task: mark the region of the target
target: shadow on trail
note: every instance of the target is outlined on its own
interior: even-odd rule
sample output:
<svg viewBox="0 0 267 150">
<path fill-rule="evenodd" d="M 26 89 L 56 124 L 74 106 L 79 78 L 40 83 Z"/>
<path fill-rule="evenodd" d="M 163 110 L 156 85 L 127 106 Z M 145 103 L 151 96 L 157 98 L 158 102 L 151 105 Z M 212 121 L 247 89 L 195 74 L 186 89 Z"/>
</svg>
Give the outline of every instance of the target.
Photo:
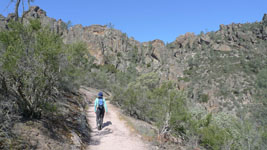
<svg viewBox="0 0 267 150">
<path fill-rule="evenodd" d="M 96 140 L 92 139 L 89 144 L 90 145 L 100 145 L 100 141 L 98 140 Z"/>
<path fill-rule="evenodd" d="M 102 138 L 107 135 L 113 133 L 113 130 L 108 128 L 106 128 L 99 131 L 96 131 L 94 137 L 99 137 L 94 139 L 93 137 L 89 144 L 90 145 L 99 145 L 102 143 L 100 142 L 101 138 Z"/>
<path fill-rule="evenodd" d="M 112 125 L 112 122 L 110 121 L 108 121 L 104 123 L 102 127 L 102 129 L 110 125 Z"/>
<path fill-rule="evenodd" d="M 101 129 L 103 130 L 99 131 L 97 135 L 99 136 L 103 136 L 113 133 L 113 130 L 112 130 L 108 128 L 104 129 L 105 130 Z"/>
</svg>

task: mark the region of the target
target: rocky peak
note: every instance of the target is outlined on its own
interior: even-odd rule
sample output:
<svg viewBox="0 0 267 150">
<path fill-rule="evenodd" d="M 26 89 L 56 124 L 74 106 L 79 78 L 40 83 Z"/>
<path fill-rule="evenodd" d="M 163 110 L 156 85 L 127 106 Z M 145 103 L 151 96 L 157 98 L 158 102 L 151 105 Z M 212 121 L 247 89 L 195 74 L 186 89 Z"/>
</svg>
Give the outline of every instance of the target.
<svg viewBox="0 0 267 150">
<path fill-rule="evenodd" d="M 194 35 L 196 34 L 188 32 L 186 33 L 185 34 L 178 37 L 177 37 L 175 41 L 178 43 L 182 43 L 187 40 L 196 36 Z"/>
<path fill-rule="evenodd" d="M 94 31 L 103 30 L 107 29 L 107 25 L 104 25 L 95 24 L 85 27 L 84 28 Z"/>
<path fill-rule="evenodd" d="M 37 6 L 31 6 L 29 10 L 24 13 L 25 17 L 30 17 L 37 18 L 46 17 L 46 12 L 43 10 L 39 8 L 41 7 Z"/>
<path fill-rule="evenodd" d="M 195 34 L 193 33 L 187 32 L 187 33 L 176 38 L 177 39 L 173 42 L 177 45 L 178 45 L 179 48 L 185 48 L 187 44 L 188 46 L 189 44 L 190 49 L 192 47 L 193 43 L 196 38 Z"/>
<path fill-rule="evenodd" d="M 156 39 L 152 41 L 152 45 L 156 47 L 164 47 L 165 45 L 163 41 L 158 39 Z"/>
<path fill-rule="evenodd" d="M 96 35 L 103 35 L 105 31 L 106 29 L 107 31 L 107 26 L 105 25 L 90 25 L 92 26 L 84 27 L 85 30 L 92 33 Z"/>
<path fill-rule="evenodd" d="M 219 30 L 221 31 L 226 29 L 226 26 L 224 24 L 220 24 L 220 26 Z"/>
<path fill-rule="evenodd" d="M 264 23 L 267 25 L 267 14 L 264 14 L 262 21 Z"/>
<path fill-rule="evenodd" d="M 14 20 L 15 16 L 15 13 L 12 13 L 8 14 L 8 15 L 6 19 L 7 22 L 11 20 Z"/>
</svg>

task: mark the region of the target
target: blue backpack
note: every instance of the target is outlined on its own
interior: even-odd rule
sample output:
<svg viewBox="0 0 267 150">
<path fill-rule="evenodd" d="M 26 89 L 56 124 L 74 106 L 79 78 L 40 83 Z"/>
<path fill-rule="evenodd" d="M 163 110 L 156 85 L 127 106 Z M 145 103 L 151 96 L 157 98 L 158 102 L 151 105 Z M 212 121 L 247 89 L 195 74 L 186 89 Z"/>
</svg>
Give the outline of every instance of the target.
<svg viewBox="0 0 267 150">
<path fill-rule="evenodd" d="M 104 102 L 103 98 L 99 99 L 98 100 L 98 107 L 99 109 L 103 109 L 104 107 Z"/>
</svg>

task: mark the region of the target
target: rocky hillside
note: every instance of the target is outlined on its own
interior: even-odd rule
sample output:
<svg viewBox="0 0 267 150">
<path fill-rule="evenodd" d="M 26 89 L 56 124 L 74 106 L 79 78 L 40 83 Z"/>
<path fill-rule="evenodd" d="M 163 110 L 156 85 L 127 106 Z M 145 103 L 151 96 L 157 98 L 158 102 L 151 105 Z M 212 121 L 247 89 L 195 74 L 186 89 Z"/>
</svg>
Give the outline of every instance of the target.
<svg viewBox="0 0 267 150">
<path fill-rule="evenodd" d="M 69 44 L 79 42 L 84 42 L 90 55 L 94 57 L 88 78 L 89 83 L 84 83 L 89 85 L 108 90 L 113 90 L 116 83 L 120 82 L 119 87 L 123 85 L 130 87 L 137 87 L 143 84 L 148 84 L 144 81 L 151 78 L 153 82 L 157 80 L 150 72 L 155 73 L 160 79 L 159 83 L 166 81 L 170 81 L 178 85 L 176 90 L 182 90 L 186 95 L 186 100 L 192 104 L 211 113 L 222 113 L 232 114 L 240 118 L 250 117 L 259 124 L 265 126 L 267 122 L 265 105 L 267 100 L 266 92 L 267 88 L 266 82 L 267 80 L 267 14 L 264 15 L 262 21 L 252 23 L 221 25 L 219 30 L 196 35 L 192 33 L 187 33 L 178 37 L 173 42 L 166 44 L 162 41 L 157 39 L 149 42 L 139 42 L 133 38 L 129 38 L 127 34 L 113 28 L 112 25 L 92 25 L 84 28 L 81 24 L 70 27 L 61 20 L 57 20 L 47 17 L 45 11 L 34 5 L 26 14 L 23 22 L 27 23 L 32 19 L 39 19 L 42 24 L 61 36 L 64 43 Z M 136 102 L 125 102 L 118 101 L 117 104 L 134 116 L 140 119 L 153 122 L 153 118 L 140 116 L 143 111 L 138 109 L 145 107 Z M 10 14 L 7 18 L 0 16 L 0 29 L 7 29 L 7 22 L 14 18 L 14 14 Z M 154 97 L 148 94 L 149 99 L 159 97 Z M 155 87 L 149 83 L 146 87 Z M 127 108 L 126 105 L 131 105 L 131 108 Z M 123 92 L 118 92 L 117 95 L 121 94 Z M 183 129 L 179 128 L 179 132 Z"/>
<path fill-rule="evenodd" d="M 188 93 L 190 98 L 195 101 L 203 103 L 211 111 L 227 111 L 236 110 L 246 104 L 251 103 L 255 103 L 253 96 L 257 95 L 256 82 L 257 74 L 267 66 L 267 51 L 266 47 L 267 41 L 267 15 L 265 14 L 262 21 L 260 22 L 241 24 L 221 25 L 219 31 L 206 33 L 196 36 L 192 34 L 188 34 L 178 37 L 171 45 L 176 59 L 182 62 L 185 67 L 183 71 L 183 76 L 178 77 L 179 80 L 186 82 Z"/>
<path fill-rule="evenodd" d="M 180 81 L 180 87 L 188 91 L 188 97 L 194 101 L 202 103 L 208 110 L 217 112 L 223 110 L 229 111 L 236 110 L 244 104 L 253 102 L 253 97 L 256 93 L 255 86 L 256 76 L 258 72 L 266 66 L 266 53 L 267 28 L 266 24 L 267 20 L 267 15 L 265 14 L 261 22 L 240 24 L 220 25 L 220 30 L 215 32 L 202 33 L 198 35 L 190 33 L 177 37 L 175 41 L 169 44 L 165 45 L 163 41 L 157 40 L 142 43 L 137 41 L 132 38 L 128 38 L 126 34 L 120 31 L 107 26 L 97 25 L 93 25 L 88 27 L 84 27 L 77 25 L 71 27 L 63 33 L 64 41 L 68 43 L 79 41 L 83 41 L 87 44 L 90 54 L 96 58 L 95 63 L 102 65 L 107 64 L 112 64 L 117 70 L 126 71 L 132 64 L 139 73 L 156 72 L 160 75 L 162 79 Z"/>
<path fill-rule="evenodd" d="M 166 45 L 160 39 L 142 43 L 133 39 L 128 37 L 127 34 L 115 29 L 111 26 L 95 25 L 84 27 L 81 25 L 76 25 L 68 28 L 66 23 L 61 20 L 57 20 L 47 17 L 45 11 L 36 6 L 30 8 L 24 17 L 30 19 L 37 18 L 41 21 L 43 25 L 47 26 L 62 36 L 65 43 L 83 42 L 87 45 L 89 53 L 96 58 L 94 63 L 98 65 L 103 65 L 108 64 L 118 70 L 126 72 L 128 68 L 133 66 L 139 73 L 156 72 L 163 79 L 179 81 L 180 88 L 184 89 L 188 92 L 188 96 L 192 101 L 202 103 L 208 110 L 217 112 L 223 110 L 229 111 L 236 110 L 244 104 L 251 103 L 256 98 L 252 96 L 256 94 L 255 84 L 257 73 L 266 66 L 267 25 L 267 15 L 265 14 L 261 22 L 240 24 L 220 25 L 220 30 L 197 35 L 190 33 L 177 37 L 175 41 Z M 1 17 L 0 27 L 5 29 L 5 23 L 15 16 L 11 13 L 7 18 Z M 29 21 L 25 18 L 24 22 Z"/>
</svg>

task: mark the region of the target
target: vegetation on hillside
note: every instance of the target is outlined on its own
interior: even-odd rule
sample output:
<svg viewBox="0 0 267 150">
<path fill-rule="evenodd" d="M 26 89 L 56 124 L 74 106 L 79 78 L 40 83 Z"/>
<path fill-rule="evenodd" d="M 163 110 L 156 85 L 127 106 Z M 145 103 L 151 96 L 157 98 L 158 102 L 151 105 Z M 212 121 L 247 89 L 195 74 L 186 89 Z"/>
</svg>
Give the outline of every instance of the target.
<svg viewBox="0 0 267 150">
<path fill-rule="evenodd" d="M 16 22 L 11 21 L 8 25 L 8 30 L 4 30 L 0 32 L 0 104 L 1 107 L 0 112 L 1 123 L 0 126 L 0 149 L 8 149 L 15 143 L 12 143 L 11 137 L 13 137 L 13 141 L 17 141 L 17 137 L 12 135 L 11 129 L 13 125 L 22 115 L 24 119 L 30 119 L 51 118 L 61 114 L 61 110 L 58 109 L 58 103 L 61 99 L 65 99 L 65 93 L 70 93 L 75 92 L 83 81 L 84 77 L 89 70 L 91 57 L 87 52 L 86 47 L 81 43 L 69 45 L 63 44 L 61 37 L 46 27 L 42 27 L 40 22 L 37 20 L 30 20 L 30 24 L 26 25 Z"/>
<path fill-rule="evenodd" d="M 168 139 L 171 137 L 184 139 L 183 142 L 187 148 L 193 148 L 200 147 L 208 149 L 213 149 L 217 150 L 222 149 L 264 149 L 266 140 L 266 126 L 260 126 L 252 120 L 255 117 L 247 116 L 251 106 L 241 109 L 240 110 L 238 118 L 234 113 L 228 113 L 224 111 L 221 111 L 217 113 L 210 113 L 202 106 L 192 101 L 187 98 L 187 91 L 178 89 L 179 82 L 173 81 L 161 81 L 159 77 L 156 73 L 137 74 L 133 75 L 131 71 L 122 72 L 118 70 L 108 69 L 110 65 L 104 65 L 98 70 L 98 74 L 106 75 L 105 84 L 102 88 L 112 92 L 113 97 L 111 102 L 122 108 L 126 114 L 150 123 L 158 127 L 158 135 Z M 207 95 L 204 94 L 199 97 L 202 103 L 206 103 L 209 99 Z M 262 120 L 265 116 L 262 111 L 256 114 L 262 114 Z M 99 82 L 94 82 L 100 84 L 104 81 Z"/>
<path fill-rule="evenodd" d="M 106 64 L 97 71 L 101 76 L 105 76 L 105 87 L 102 88 L 112 91 L 113 97 L 112 102 L 122 108 L 126 114 L 148 122 L 157 126 L 159 135 L 184 139 L 183 144 L 188 148 L 221 149 L 266 149 L 266 84 L 266 69 L 267 61 L 266 46 L 266 41 L 260 37 L 255 39 L 255 43 L 246 41 L 246 36 L 236 40 L 237 47 L 233 46 L 231 51 L 222 51 L 216 50 L 210 45 L 203 44 L 199 50 L 196 45 L 186 47 L 188 53 L 193 50 L 194 54 L 184 60 L 185 65 L 184 76 L 180 77 L 176 80 L 167 81 L 161 80 L 158 72 L 150 73 L 137 73 L 134 66 L 138 66 L 136 61 L 132 61 L 126 71 L 117 70 L 113 65 Z M 254 24 L 244 24 L 237 31 L 248 33 L 251 30 L 258 34 L 258 28 L 262 28 L 262 24 L 256 23 Z M 227 40 L 228 37 L 224 37 L 217 32 L 206 33 L 211 36 L 211 40 Z M 206 106 L 218 103 L 217 107 L 213 110 Z M 143 56 L 133 54 L 134 60 L 141 58 Z M 179 89 L 180 83 L 187 84 L 185 88 Z"/>
</svg>

